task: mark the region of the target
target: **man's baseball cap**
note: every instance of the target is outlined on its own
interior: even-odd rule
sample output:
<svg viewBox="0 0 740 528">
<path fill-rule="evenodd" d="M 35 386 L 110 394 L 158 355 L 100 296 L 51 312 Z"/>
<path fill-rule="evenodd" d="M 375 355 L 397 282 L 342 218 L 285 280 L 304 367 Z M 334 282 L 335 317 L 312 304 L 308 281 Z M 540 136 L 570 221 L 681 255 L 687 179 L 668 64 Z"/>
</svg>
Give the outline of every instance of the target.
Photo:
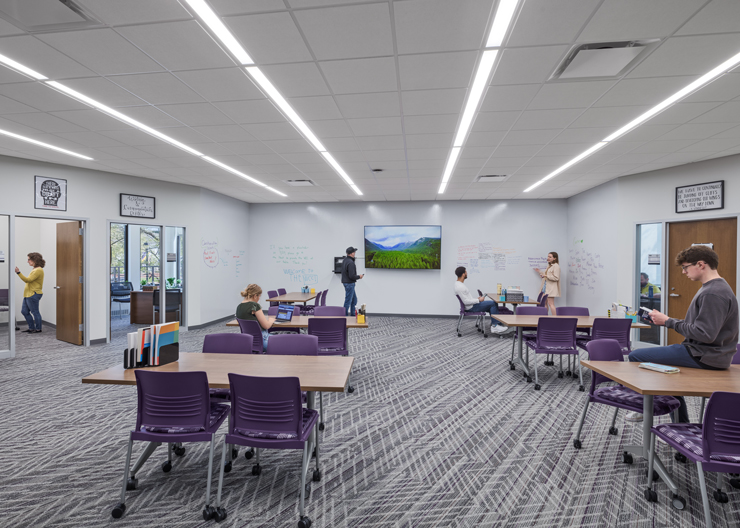
<svg viewBox="0 0 740 528">
<path fill-rule="evenodd" d="M 357 251 L 357 250 L 358 249 L 351 246 L 346 249 L 346 254 L 349 255 Z"/>
</svg>

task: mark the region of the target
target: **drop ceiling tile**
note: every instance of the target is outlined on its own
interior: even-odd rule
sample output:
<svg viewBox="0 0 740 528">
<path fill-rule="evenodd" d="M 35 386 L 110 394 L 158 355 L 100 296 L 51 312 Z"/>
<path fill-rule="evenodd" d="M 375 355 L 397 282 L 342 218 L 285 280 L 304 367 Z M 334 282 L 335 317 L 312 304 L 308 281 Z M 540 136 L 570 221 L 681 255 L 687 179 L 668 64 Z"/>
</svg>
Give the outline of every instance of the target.
<svg viewBox="0 0 740 528">
<path fill-rule="evenodd" d="M 308 125 L 315 134 L 325 142 L 326 138 L 349 138 L 354 134 L 345 120 L 318 120 L 308 122 Z"/>
<path fill-rule="evenodd" d="M 373 58 L 329 61 L 319 63 L 333 93 L 338 94 L 361 93 L 394 91 L 398 89 L 394 59 L 390 57 Z"/>
<path fill-rule="evenodd" d="M 588 109 L 579 116 L 570 126 L 572 128 L 589 128 L 612 127 L 613 129 L 607 135 L 615 131 L 650 108 L 646 106 L 621 106 L 619 107 L 593 107 Z M 603 138 L 594 138 L 596 142 Z"/>
<path fill-rule="evenodd" d="M 110 28 L 87 30 L 40 34 L 37 38 L 75 60 L 84 66 L 102 75 L 163 71 L 162 67 Z"/>
<path fill-rule="evenodd" d="M 171 137 L 187 145 L 208 142 L 208 138 L 199 133 L 195 129 L 188 127 L 170 127 L 166 128 L 157 129 L 158 131 Z"/>
<path fill-rule="evenodd" d="M 476 132 L 501 131 L 508 131 L 515 123 L 522 113 L 517 111 L 513 111 L 509 112 L 479 112 L 473 124 L 472 130 Z"/>
<path fill-rule="evenodd" d="M 364 152 L 357 150 L 359 151 L 350 151 L 336 152 L 332 153 L 333 157 L 342 165 L 345 170 L 349 170 L 343 165 L 353 162 L 365 162 L 365 156 Z"/>
<path fill-rule="evenodd" d="M 491 2 L 486 0 L 459 0 L 452 2 L 445 0 L 410 0 L 394 3 L 395 27 L 399 54 L 425 53 L 437 51 L 478 50 L 483 43 L 484 35 L 491 11 Z"/>
<path fill-rule="evenodd" d="M 657 138 L 664 139 L 671 139 L 669 138 L 663 138 L 663 135 L 673 130 L 678 126 L 675 124 L 644 124 L 629 132 L 625 137 L 631 141 L 644 142 L 650 141 Z"/>
<path fill-rule="evenodd" d="M 422 178 L 416 177 L 415 180 L 423 180 L 427 181 L 431 178 L 434 182 L 438 181 L 444 167 L 447 158 L 443 159 L 414 159 L 408 161 L 409 170 L 417 174 L 417 171 L 423 171 L 423 173 L 433 175 Z"/>
<path fill-rule="evenodd" d="M 396 150 L 370 150 L 364 151 L 365 159 L 374 166 L 378 168 L 381 164 L 384 165 L 390 162 L 405 162 L 406 158 L 406 152 L 402 150 L 398 149 Z"/>
<path fill-rule="evenodd" d="M 272 152 L 266 145 L 258 141 L 238 141 L 234 142 L 230 142 L 222 144 L 235 154 L 239 155 L 268 154 Z"/>
<path fill-rule="evenodd" d="M 25 83 L 29 84 L 32 80 L 28 77 L 24 75 L 4 67 L 0 67 L 0 84 L 7 83 Z"/>
<path fill-rule="evenodd" d="M 163 104 L 158 106 L 159 110 L 173 117 L 182 123 L 188 126 L 194 126 L 221 125 L 233 124 L 233 121 L 224 113 L 210 103 L 190 103 L 188 104 Z M 247 103 L 254 102 L 249 100 Z M 217 103 L 221 105 L 226 103 Z"/>
<path fill-rule="evenodd" d="M 393 136 L 379 136 L 357 137 L 355 138 L 361 150 L 367 151 L 369 150 L 404 149 L 404 145 L 403 136 L 399 135 Z"/>
<path fill-rule="evenodd" d="M 29 106 L 11 98 L 2 96 L 0 94 L 0 114 L 2 115 L 33 112 L 44 109 L 37 107 L 45 105 L 43 99 L 36 97 L 28 98 L 34 100 L 38 106 L 36 107 Z M 3 88 L 13 86 L 22 86 L 20 85 L 5 85 L 0 87 L 0 92 L 13 92 L 13 90 L 3 90 Z M 70 104 L 66 106 L 80 107 L 78 105 L 73 105 Z M 45 87 L 38 85 L 40 88 L 44 89 Z M 50 91 L 47 87 L 45 91 Z M 58 100 L 57 103 L 61 103 Z"/>
<path fill-rule="evenodd" d="M 494 152 L 494 157 L 507 157 L 530 156 L 534 156 L 542 149 L 542 145 L 499 145 Z"/>
<path fill-rule="evenodd" d="M 667 155 L 661 158 L 657 161 L 661 163 L 670 163 L 681 164 L 690 163 L 698 160 L 702 158 L 706 153 L 702 152 L 676 152 Z"/>
<path fill-rule="evenodd" d="M 491 156 L 495 149 L 494 147 L 488 146 L 481 146 L 479 147 L 466 145 L 461 152 L 460 156 L 461 160 L 463 158 L 487 159 Z"/>
<path fill-rule="evenodd" d="M 154 169 L 177 168 L 177 165 L 167 159 L 157 158 L 145 159 L 139 158 L 136 159 L 137 163 L 149 168 Z"/>
<path fill-rule="evenodd" d="M 529 84 L 527 85 L 511 85 L 489 86 L 480 109 L 482 111 L 505 111 L 522 110 L 526 109 L 529 104 L 541 88 L 541 84 Z"/>
<path fill-rule="evenodd" d="M 641 164 L 650 163 L 664 156 L 664 153 L 636 153 L 632 152 L 618 157 L 611 160 L 609 165 L 621 165 L 626 164 L 630 165 L 635 164 Z"/>
<path fill-rule="evenodd" d="M 235 101 L 231 102 L 218 102 L 213 104 L 220 112 L 225 120 L 222 124 L 230 123 L 231 121 L 242 124 L 267 123 L 274 123 L 287 124 L 284 117 L 270 101 L 266 99 L 260 100 Z"/>
<path fill-rule="evenodd" d="M 729 73 L 722 76 L 708 85 L 697 91 L 682 101 L 686 102 L 723 102 L 737 98 L 740 93 L 740 73 Z"/>
<path fill-rule="evenodd" d="M 715 135 L 714 137 L 721 138 L 740 138 L 740 127 L 731 127 L 726 130 Z M 731 126 L 728 124 L 722 124 L 722 126 Z M 716 126 L 720 126 L 720 124 L 713 124 Z"/>
<path fill-rule="evenodd" d="M 223 144 L 210 142 L 208 143 L 201 143 L 189 145 L 191 147 L 200 152 L 204 154 L 212 157 L 221 156 L 230 156 L 234 153 Z"/>
<path fill-rule="evenodd" d="M 714 0 L 706 5 L 683 26 L 675 33 L 678 35 L 720 33 L 736 31 L 738 27 L 737 22 L 740 18 L 740 4 L 734 0 Z"/>
<path fill-rule="evenodd" d="M 501 142 L 502 145 L 545 145 L 554 139 L 560 133 L 560 129 L 543 129 L 541 130 L 534 129 L 530 130 L 509 130 Z"/>
<path fill-rule="evenodd" d="M 452 134 L 406 134 L 406 144 L 408 148 L 449 148 L 452 146 L 453 136 Z"/>
<path fill-rule="evenodd" d="M 224 21 L 257 64 L 266 64 L 311 61 L 312 57 L 303 39 L 290 14 L 286 12 L 278 12 L 243 16 L 226 17 Z"/>
<path fill-rule="evenodd" d="M 284 122 L 245 124 L 243 127 L 254 136 L 260 140 L 298 139 L 302 139 L 301 135 L 290 123 L 283 121 Z"/>
<path fill-rule="evenodd" d="M 574 122 L 584 111 L 581 109 L 550 109 L 548 110 L 529 110 L 522 112 L 519 118 L 513 126 L 513 130 L 562 129 L 566 128 Z"/>
<path fill-rule="evenodd" d="M 505 49 L 491 81 L 491 85 L 542 83 L 551 75 L 568 50 L 568 46 L 549 46 L 540 47 Z"/>
<path fill-rule="evenodd" d="M 269 148 L 278 154 L 289 153 L 315 153 L 315 151 L 311 145 L 307 141 L 300 139 L 295 139 L 291 140 L 278 140 L 264 141 L 264 144 Z"/>
<path fill-rule="evenodd" d="M 599 0 L 562 0 L 555 2 L 548 0 L 527 0 L 523 4 L 507 43 L 508 46 L 525 46 L 559 44 L 566 44 L 572 42 L 599 3 Z"/>
<path fill-rule="evenodd" d="M 262 99 L 266 98 L 250 79 L 247 73 L 239 68 L 197 70 L 191 71 L 180 71 L 174 75 L 205 99 L 212 102 L 221 101 L 228 101 L 248 99 Z"/>
<path fill-rule="evenodd" d="M 215 12 L 222 16 L 273 11 L 277 11 L 286 9 L 284 0 L 251 0 L 247 3 L 242 0 L 210 0 L 210 3 Z M 292 7 L 296 7 L 294 4 Z"/>
<path fill-rule="evenodd" d="M 560 144 L 553 143 L 543 146 L 537 153 L 541 155 L 561 155 L 574 157 L 583 152 L 592 146 L 594 142 L 590 142 L 586 143 L 558 143 Z"/>
<path fill-rule="evenodd" d="M 159 141 L 157 145 L 143 145 L 136 147 L 142 150 L 151 153 L 157 157 L 164 158 L 179 159 L 184 160 L 189 163 L 191 161 L 202 162 L 201 160 L 187 153 L 182 150 L 163 142 Z M 107 136 L 118 132 L 105 132 Z"/>
<path fill-rule="evenodd" d="M 227 67 L 235 65 L 229 57 L 201 27 L 194 19 L 190 21 L 161 23 L 145 25 L 122 27 L 116 30 L 168 70 L 211 68 Z"/>
<path fill-rule="evenodd" d="M 5 116 L 6 120 L 12 121 L 39 131 L 50 133 L 79 132 L 86 131 L 86 129 L 71 122 L 46 113 L 28 113 L 24 114 L 14 114 Z M 23 132 L 10 128 L 6 128 L 4 124 L 0 123 L 6 130 L 10 130 L 16 133 L 23 134 L 29 132 Z"/>
<path fill-rule="evenodd" d="M 398 58 L 401 83 L 401 90 L 443 89 L 448 88 L 467 88 L 472 79 L 478 55 L 478 51 L 466 51 L 464 52 L 442 53 L 429 53 L 418 55 L 403 55 Z M 444 71 L 444 75 L 439 74 Z"/>
<path fill-rule="evenodd" d="M 335 96 L 338 105 L 342 115 L 346 118 L 385 117 L 400 117 L 400 106 L 398 92 L 385 92 L 383 93 L 355 94 L 339 95 Z"/>
<path fill-rule="evenodd" d="M 202 134 L 206 137 L 216 142 L 255 141 L 254 137 L 238 125 L 212 125 L 208 126 L 194 127 L 196 131 Z"/>
<path fill-rule="evenodd" d="M 96 136 L 103 138 L 107 138 L 115 144 L 111 145 L 99 145 L 102 146 L 111 146 L 126 145 L 139 147 L 144 146 L 152 146 L 162 144 L 162 140 L 133 128 L 122 130 L 118 130 L 99 132 Z"/>
<path fill-rule="evenodd" d="M 461 112 L 463 107 L 466 91 L 465 89 L 445 89 L 443 90 L 429 90 L 405 91 L 401 93 L 403 106 L 404 115 L 428 115 Z"/>
<path fill-rule="evenodd" d="M 322 139 L 322 142 L 329 152 L 334 152 L 352 150 L 358 150 L 359 148 L 356 141 L 354 137 L 337 137 L 335 138 L 326 138 Z"/>
<path fill-rule="evenodd" d="M 69 132 L 67 133 L 59 133 L 58 136 L 68 139 L 77 143 L 93 149 L 98 147 L 123 146 L 123 144 L 115 139 L 108 137 L 105 135 L 93 132 Z"/>
<path fill-rule="evenodd" d="M 149 74 L 124 75 L 111 78 L 117 85 L 134 94 L 143 100 L 153 105 L 202 102 L 203 98 L 170 73 L 153 73 Z"/>
<path fill-rule="evenodd" d="M 312 167 L 315 172 L 322 172 L 327 169 L 327 165 L 323 157 L 318 152 L 311 150 L 313 151 L 287 152 L 281 153 L 282 157 L 291 163 L 295 165 L 297 169 L 303 171 L 303 167 Z"/>
<path fill-rule="evenodd" d="M 569 82 L 549 83 L 544 85 L 530 103 L 527 110 L 546 109 L 585 108 L 590 106 L 594 103 L 615 84 L 615 81 L 590 81 L 588 82 Z"/>
<path fill-rule="evenodd" d="M 381 117 L 379 118 L 348 119 L 347 122 L 356 136 L 387 135 L 400 135 L 402 131 L 400 118 L 392 117 Z"/>
<path fill-rule="evenodd" d="M 700 36 L 672 37 L 662 44 L 628 74 L 628 78 L 666 76 L 691 75 L 703 75 L 732 56 L 740 47 L 740 33 Z"/>
<path fill-rule="evenodd" d="M 650 120 L 651 124 L 671 124 L 680 125 L 692 120 L 695 122 L 726 122 L 727 118 L 720 115 L 720 112 L 712 111 L 720 106 L 720 103 L 714 102 L 709 103 L 678 103 L 667 109 Z"/>
<path fill-rule="evenodd" d="M 126 146 L 119 146 L 115 147 L 101 147 L 97 149 L 122 159 L 136 159 L 152 158 L 156 157 L 152 154 L 134 147 Z"/>
<path fill-rule="evenodd" d="M 393 43 L 390 19 L 389 5 L 383 4 L 358 5 L 315 9 L 303 11 L 294 11 L 294 15 L 314 54 L 318 60 L 341 59 L 393 55 Z"/>
<path fill-rule="evenodd" d="M 121 113 L 138 121 L 146 125 L 154 128 L 169 127 L 178 127 L 183 125 L 183 123 L 157 108 L 153 106 L 139 106 L 137 107 L 129 107 L 121 109 Z"/>
<path fill-rule="evenodd" d="M 695 80 L 699 76 L 676 76 L 674 77 L 663 77 L 632 79 L 624 79 L 619 82 L 593 105 L 599 107 L 610 106 L 653 105 L 657 104 Z"/>
<path fill-rule="evenodd" d="M 310 97 L 303 97 L 291 98 L 288 102 L 304 121 L 328 119 L 341 119 L 342 115 L 334 100 L 331 96 L 314 96 Z"/>
<path fill-rule="evenodd" d="M 466 147 L 490 147 L 491 150 L 502 141 L 507 132 L 505 131 L 492 131 L 484 132 L 472 131 L 467 138 L 465 145 Z"/>
<path fill-rule="evenodd" d="M 581 33 L 578 40 L 582 42 L 606 42 L 614 40 L 625 40 L 662 37 L 669 36 L 698 10 L 698 2 L 691 0 L 653 0 L 646 2 L 639 0 L 606 0 L 600 7 Z"/>
<path fill-rule="evenodd" d="M 113 169 L 120 170 L 131 170 L 135 171 L 138 169 L 142 169 L 142 165 L 130 160 L 124 159 L 118 159 L 116 160 L 107 160 L 99 162 L 102 165 Z"/>
<path fill-rule="evenodd" d="M 714 108 L 693 119 L 692 123 L 723 123 L 740 124 L 740 101 L 730 101 Z M 715 103 L 697 103 L 695 104 L 708 105 Z"/>
<path fill-rule="evenodd" d="M 690 140 L 697 141 L 708 138 L 734 127 L 734 123 L 687 123 L 674 128 L 668 132 L 659 137 L 660 141 Z"/>
<path fill-rule="evenodd" d="M 73 77 L 86 77 L 95 76 L 94 72 L 34 37 L 29 35 L 6 37 L 2 39 L 2 53 L 16 61 L 52 79 L 61 79 Z"/>
<path fill-rule="evenodd" d="M 136 96 L 107 79 L 102 77 L 87 78 L 71 79 L 65 80 L 63 84 L 88 96 L 108 106 L 113 107 L 137 106 L 145 104 L 144 100 Z M 74 101 L 70 98 L 65 96 L 70 101 Z"/>
<path fill-rule="evenodd" d="M 712 138 L 697 142 L 696 142 L 682 149 L 681 152 L 694 152 L 717 153 L 737 147 L 740 143 L 740 139 L 734 138 Z"/>
<path fill-rule="evenodd" d="M 168 1 L 134 0 L 127 0 L 123 3 L 119 0 L 83 0 L 85 7 L 90 9 L 94 15 L 106 24 L 111 26 L 127 24 L 154 22 L 190 18 L 190 14 L 177 2 Z"/>
<path fill-rule="evenodd" d="M 0 94 L 1 94 L 16 101 L 8 100 L 0 107 L 0 113 L 8 113 L 31 112 L 38 110 L 47 111 L 82 109 L 89 108 L 88 106 L 73 99 L 51 88 L 40 83 L 20 83 L 18 84 L 10 84 L 0 85 Z"/>
<path fill-rule="evenodd" d="M 264 66 L 262 69 L 265 74 L 282 95 L 286 98 L 319 95 L 328 95 L 330 92 L 318 68 L 312 61 L 311 63 L 285 64 Z"/>
<path fill-rule="evenodd" d="M 567 143 L 588 143 L 589 147 L 615 131 L 615 127 L 597 127 L 595 128 L 571 128 L 564 130 L 552 140 L 552 144 Z"/>
</svg>

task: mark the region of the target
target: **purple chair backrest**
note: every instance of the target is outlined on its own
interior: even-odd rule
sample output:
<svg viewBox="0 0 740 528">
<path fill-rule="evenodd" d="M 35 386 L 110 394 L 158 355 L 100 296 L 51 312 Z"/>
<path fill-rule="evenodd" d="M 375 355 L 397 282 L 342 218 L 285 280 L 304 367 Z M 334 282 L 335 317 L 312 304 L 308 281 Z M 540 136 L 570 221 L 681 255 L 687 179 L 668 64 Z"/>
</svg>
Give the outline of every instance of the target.
<svg viewBox="0 0 740 528">
<path fill-rule="evenodd" d="M 584 307 L 557 307 L 557 316 L 590 316 L 588 308 Z"/>
<path fill-rule="evenodd" d="M 575 342 L 576 336 L 577 318 L 554 318 L 540 318 L 537 327 L 537 348 L 575 348 L 576 344 Z"/>
<path fill-rule="evenodd" d="M 309 319 L 308 324 L 308 334 L 313 335 L 318 337 L 319 348 L 320 352 L 324 351 L 339 352 L 347 352 L 347 333 L 346 320 L 344 317 L 338 318 L 318 318 L 314 317 Z"/>
<path fill-rule="evenodd" d="M 539 303 L 541 301 L 542 297 L 544 294 L 544 292 L 540 291 L 537 298 L 537 302 Z"/>
<path fill-rule="evenodd" d="M 252 350 L 253 353 L 260 353 L 263 351 L 261 326 L 257 321 L 247 320 L 237 318 L 240 328 L 241 333 L 251 335 L 253 339 Z"/>
<path fill-rule="evenodd" d="M 319 349 L 319 342 L 317 336 L 305 334 L 277 334 L 270 337 L 267 348 L 267 354 L 278 355 L 308 355 L 317 356 Z"/>
<path fill-rule="evenodd" d="M 206 335 L 204 339 L 202 353 L 209 353 L 240 354 L 247 354 L 252 353 L 253 343 L 254 337 L 249 334 L 241 333 L 237 334 L 233 333 L 221 333 L 219 334 L 212 334 Z"/>
<path fill-rule="evenodd" d="M 631 344 L 630 339 L 632 320 L 625 318 L 595 318 L 591 334 L 593 340 L 602 339 L 612 339 L 618 341 L 622 349 L 629 348 Z M 560 309 L 558 309 L 558 314 L 560 313 Z"/>
<path fill-rule="evenodd" d="M 737 351 L 735 355 L 733 357 L 731 363 L 734 364 L 740 364 L 740 344 L 738 344 L 737 347 Z"/>
<path fill-rule="evenodd" d="M 279 296 L 280 295 L 286 295 L 287 293 L 286 289 L 278 288 L 277 292 Z"/>
<path fill-rule="evenodd" d="M 703 425 L 703 455 L 708 459 L 711 455 L 740 456 L 740 416 L 737 410 L 740 405 L 740 393 L 714 392 L 707 404 Z"/>
<path fill-rule="evenodd" d="M 278 296 L 278 295 L 277 291 L 273 290 L 267 292 L 267 297 L 268 299 L 273 298 Z M 279 303 L 276 301 L 268 301 L 270 302 L 270 306 L 277 306 Z"/>
<path fill-rule="evenodd" d="M 589 360 L 596 361 L 623 361 L 623 355 L 622 348 L 617 340 L 611 339 L 593 339 L 585 345 L 589 355 Z M 589 392 L 592 396 L 597 385 L 601 383 L 613 381 L 609 378 L 592 370 L 591 386 Z"/>
<path fill-rule="evenodd" d="M 302 411 L 300 382 L 298 377 L 256 377 L 229 373 L 231 397 L 231 408 L 232 418 L 229 430 L 231 434 L 237 429 L 244 432 L 285 433 L 300 436 L 302 423 Z"/>
<path fill-rule="evenodd" d="M 276 316 L 278 311 L 279 306 L 270 306 L 268 309 L 268 316 Z M 294 316 L 300 316 L 300 309 L 298 305 L 294 305 Z"/>
<path fill-rule="evenodd" d="M 464 314 L 466 310 L 465 311 L 465 306 L 459 295 L 456 295 L 457 300 L 459 301 L 460 309 L 460 314 Z"/>
<path fill-rule="evenodd" d="M 328 293 L 328 289 L 326 290 L 324 290 L 321 297 L 321 301 L 320 306 L 326 306 L 326 300 Z"/>
<path fill-rule="evenodd" d="M 164 428 L 201 428 L 205 431 L 209 425 L 209 414 L 210 408 L 208 378 L 205 372 L 156 372 L 140 370 L 136 370 L 135 374 L 137 385 L 138 403 L 136 431 L 140 431 L 142 426 Z"/>
<path fill-rule="evenodd" d="M 539 302 L 538 306 L 541 307 L 545 307 L 547 303 L 546 303 L 548 296 L 547 294 L 543 294 L 541 298 L 538 300 Z"/>
<path fill-rule="evenodd" d="M 546 316 L 548 315 L 548 311 L 546 307 L 534 306 L 516 306 L 516 315 L 537 315 Z"/>
<path fill-rule="evenodd" d="M 343 306 L 321 306 L 314 309 L 314 316 L 333 317 L 343 317 L 347 315 Z"/>
</svg>

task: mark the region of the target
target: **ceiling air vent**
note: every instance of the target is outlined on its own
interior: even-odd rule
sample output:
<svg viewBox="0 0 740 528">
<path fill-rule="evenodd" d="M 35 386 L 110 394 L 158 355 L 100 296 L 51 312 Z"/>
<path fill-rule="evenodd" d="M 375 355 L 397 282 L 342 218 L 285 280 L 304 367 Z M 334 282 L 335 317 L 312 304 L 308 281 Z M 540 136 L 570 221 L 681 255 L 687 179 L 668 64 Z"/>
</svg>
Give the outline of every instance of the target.
<svg viewBox="0 0 740 528">
<path fill-rule="evenodd" d="M 315 186 L 314 182 L 308 179 L 303 179 L 305 180 L 284 180 L 283 182 L 288 185 L 290 186 L 297 187 L 304 187 Z"/>
<path fill-rule="evenodd" d="M 15 26 L 30 33 L 70 30 L 102 26 L 101 22 L 97 20 L 94 16 L 76 2 L 72 0 L 0 0 L 0 17 L 6 20 Z"/>
<path fill-rule="evenodd" d="M 477 182 L 488 183 L 494 183 L 501 182 L 505 181 L 508 177 L 507 175 L 485 175 L 479 176 L 476 180 Z"/>
<path fill-rule="evenodd" d="M 647 56 L 659 43 L 661 39 L 640 40 L 583 44 L 574 46 L 559 65 L 551 76 L 549 80 L 572 81 L 582 79 L 604 79 L 619 78 L 633 68 Z"/>
</svg>

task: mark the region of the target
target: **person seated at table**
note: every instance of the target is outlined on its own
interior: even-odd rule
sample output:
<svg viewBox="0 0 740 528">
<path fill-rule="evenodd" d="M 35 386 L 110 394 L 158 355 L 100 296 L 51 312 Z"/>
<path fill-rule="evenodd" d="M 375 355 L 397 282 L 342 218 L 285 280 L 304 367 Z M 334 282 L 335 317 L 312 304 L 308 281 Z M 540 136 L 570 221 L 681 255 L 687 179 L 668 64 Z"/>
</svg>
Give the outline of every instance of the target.
<svg viewBox="0 0 740 528">
<path fill-rule="evenodd" d="M 236 307 L 236 317 L 240 319 L 257 321 L 261 328 L 263 349 L 266 353 L 269 335 L 268 330 L 273 324 L 264 313 L 259 303 L 262 292 L 261 287 L 256 284 L 249 284 L 246 289 L 240 293 L 244 300 Z"/>
<path fill-rule="evenodd" d="M 692 246 L 680 252 L 675 259 L 676 264 L 682 267 L 682 271 L 691 281 L 700 281 L 702 285 L 694 297 L 683 320 L 669 317 L 656 310 L 652 310 L 649 316 L 656 325 L 665 326 L 674 330 L 686 338 L 682 343 L 668 346 L 639 349 L 630 353 L 629 362 L 650 362 L 687 368 L 698 368 L 710 370 L 724 370 L 728 369 L 737 350 L 738 338 L 740 330 L 738 303 L 731 286 L 717 273 L 718 255 L 708 246 Z M 677 396 L 681 404 L 678 410 L 678 423 L 689 423 L 687 407 L 683 397 Z M 642 414 L 632 412 L 625 418 L 632 421 L 642 421 Z"/>
<path fill-rule="evenodd" d="M 659 287 L 649 282 L 649 277 L 645 272 L 641 273 L 641 278 L 640 282 L 641 286 L 641 297 L 661 298 L 661 291 Z"/>
<path fill-rule="evenodd" d="M 465 267 L 460 266 L 455 271 L 457 278 L 454 287 L 455 294 L 459 296 L 465 306 L 465 311 L 480 312 L 489 312 L 491 315 L 498 314 L 498 306 L 493 300 L 485 300 L 484 296 L 478 297 L 474 297 L 463 283 L 467 278 L 467 272 Z M 491 317 L 491 332 L 500 334 L 515 330 L 512 328 L 510 329 Z"/>
</svg>

